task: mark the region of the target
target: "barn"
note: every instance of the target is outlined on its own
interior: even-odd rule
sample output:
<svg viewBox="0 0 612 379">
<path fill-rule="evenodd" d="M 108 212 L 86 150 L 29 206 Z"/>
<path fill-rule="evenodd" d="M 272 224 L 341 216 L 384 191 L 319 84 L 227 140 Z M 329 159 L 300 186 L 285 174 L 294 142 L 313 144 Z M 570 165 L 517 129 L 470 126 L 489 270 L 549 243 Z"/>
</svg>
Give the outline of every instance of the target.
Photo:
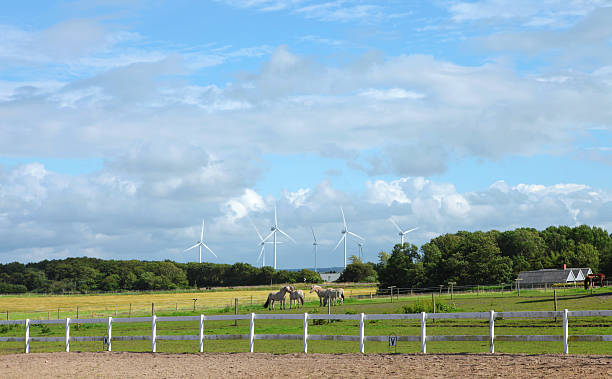
<svg viewBox="0 0 612 379">
<path fill-rule="evenodd" d="M 545 269 L 529 271 L 521 271 L 518 276 L 518 280 L 520 280 L 522 285 L 544 285 L 560 283 L 571 283 L 582 282 L 588 274 L 592 274 L 592 270 L 589 268 L 567 268 L 565 264 L 564 264 L 562 269 Z"/>
<path fill-rule="evenodd" d="M 543 269 L 542 270 L 526 271 L 521 271 L 517 277 L 521 281 L 521 285 L 541 285 L 550 284 L 575 282 L 577 280 L 572 269 Z"/>
</svg>

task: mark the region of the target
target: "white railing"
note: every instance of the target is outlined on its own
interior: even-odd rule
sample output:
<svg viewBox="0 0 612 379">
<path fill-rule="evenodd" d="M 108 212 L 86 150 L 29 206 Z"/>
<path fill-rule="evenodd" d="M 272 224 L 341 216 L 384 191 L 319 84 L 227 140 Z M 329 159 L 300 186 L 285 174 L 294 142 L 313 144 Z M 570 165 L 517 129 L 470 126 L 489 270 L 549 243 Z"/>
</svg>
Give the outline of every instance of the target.
<svg viewBox="0 0 612 379">
<path fill-rule="evenodd" d="M 112 341 L 152 340 L 152 352 L 156 352 L 156 344 L 158 340 L 199 340 L 199 351 L 203 352 L 204 340 L 220 340 L 249 339 L 249 352 L 254 352 L 254 340 L 303 340 L 303 353 L 308 352 L 308 340 L 352 341 L 360 343 L 360 352 L 365 353 L 365 341 L 387 341 L 390 336 L 365 336 L 365 320 L 421 320 L 421 335 L 396 336 L 398 341 L 421 342 L 421 352 L 425 354 L 427 341 L 489 341 L 489 353 L 495 353 L 495 341 L 563 341 L 565 355 L 569 352 L 568 341 L 612 341 L 612 335 L 568 335 L 568 317 L 612 317 L 612 310 L 565 311 L 494 312 L 442 313 L 390 314 L 287 314 L 262 314 L 228 315 L 160 317 L 112 318 L 40 320 L 27 320 L 0 321 L 0 325 L 25 325 L 25 337 L 0 337 L 0 342 L 25 342 L 25 353 L 29 352 L 30 342 L 65 342 L 65 352 L 70 351 L 70 341 L 104 341 L 107 345 L 108 351 L 112 351 Z M 562 317 L 563 335 L 495 335 L 495 321 L 496 317 L 507 318 L 547 318 Z M 426 336 L 426 319 L 489 319 L 489 335 L 438 335 Z M 308 320 L 359 320 L 359 335 L 314 335 L 308 333 Z M 279 320 L 303 320 L 303 334 L 255 334 L 255 319 L 264 320 L 270 319 Z M 249 334 L 228 334 L 204 335 L 204 321 L 220 321 L 222 320 L 250 320 Z M 166 322 L 169 321 L 199 321 L 199 335 L 157 335 L 157 322 Z M 151 335 L 141 336 L 112 336 L 112 323 L 140 323 L 151 322 L 152 330 Z M 90 323 L 107 324 L 107 336 L 70 336 L 71 323 L 85 324 Z M 34 324 L 65 324 L 65 337 L 30 337 L 30 326 Z"/>
</svg>

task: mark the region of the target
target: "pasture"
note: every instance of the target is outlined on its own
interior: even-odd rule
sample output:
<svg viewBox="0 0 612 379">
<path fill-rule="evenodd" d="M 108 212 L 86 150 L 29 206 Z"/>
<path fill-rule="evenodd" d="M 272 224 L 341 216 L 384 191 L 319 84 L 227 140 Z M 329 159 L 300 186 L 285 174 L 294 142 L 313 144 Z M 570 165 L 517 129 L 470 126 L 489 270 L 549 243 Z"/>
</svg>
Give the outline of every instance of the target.
<svg viewBox="0 0 612 379">
<path fill-rule="evenodd" d="M 83 307 L 81 318 L 90 318 L 90 310 L 97 315 L 113 315 L 120 308 L 119 317 L 125 316 L 125 304 L 133 304 L 132 316 L 150 316 L 152 301 L 166 306 L 156 306 L 156 315 L 163 316 L 233 314 L 233 299 L 239 297 L 239 314 L 268 312 L 261 306 L 271 289 L 255 288 L 201 293 L 180 293 L 77 296 L 25 296 L 0 298 L 0 310 L 6 306 L 5 300 L 21 304 L 23 314 L 45 318 L 58 316 L 28 312 L 29 307 L 60 303 Z M 452 312 L 499 311 L 552 311 L 554 306 L 552 291 L 536 291 L 526 290 L 518 297 L 516 293 L 498 292 L 455 294 L 452 301 L 448 295 L 437 296 L 436 302 Z M 416 313 L 421 308 L 431 307 L 431 294 L 421 296 L 408 296 L 390 301 L 390 297 L 360 299 L 348 298 L 342 306 L 332 307 L 332 313 L 341 314 L 378 313 Z M 612 309 L 612 291 L 605 288 L 595 290 L 593 295 L 581 289 L 565 289 L 558 292 L 558 309 L 583 310 Z M 496 334 L 528 334 L 561 335 L 561 319 L 508 319 L 496 321 Z M 428 335 L 487 335 L 488 323 L 482 320 L 439 320 L 428 322 Z M 415 320 L 367 320 L 365 335 L 419 335 L 420 323 Z M 496 353 L 561 353 L 564 347 L 558 342 L 500 342 L 496 343 Z M 612 334 L 612 319 L 602 318 L 572 319 L 569 326 L 570 335 L 581 334 Z M 427 343 L 429 353 L 481 353 L 489 351 L 487 342 L 435 342 Z M 313 322 L 309 326 L 309 334 L 342 335 L 358 335 L 359 321 Z M 302 334 L 302 322 L 298 320 L 257 320 L 256 334 Z M 339 341 L 313 341 L 309 343 L 309 353 L 355 353 L 359 351 L 359 343 Z M 235 326 L 234 321 L 206 321 L 205 334 L 249 334 L 249 320 L 239 320 Z M 302 342 L 298 340 L 261 340 L 256 343 L 255 352 L 292 353 L 301 352 Z M 199 322 L 158 322 L 158 335 L 176 335 L 197 334 Z M 249 349 L 247 340 L 207 341 L 204 347 L 204 352 L 245 352 Z M 604 342 L 571 342 L 571 354 L 612 354 L 612 344 Z M 197 341 L 164 341 L 158 341 L 157 351 L 170 353 L 197 352 Z M 113 325 L 113 335 L 146 335 L 151 333 L 151 323 L 134 323 Z M 113 341 L 113 351 L 151 351 L 151 341 Z M 79 326 L 73 325 L 72 336 L 100 336 L 106 333 L 106 324 L 88 324 Z M 282 311 L 282 313 L 327 313 L 327 309 L 319 306 L 318 298 L 306 291 L 306 303 L 304 308 Z M 64 336 L 64 325 L 41 325 L 31 327 L 31 336 Z M 31 344 L 31 352 L 63 351 L 63 342 L 34 343 Z M 102 351 L 101 342 L 72 342 L 71 351 Z M 392 353 L 386 342 L 367 342 L 366 353 Z M 420 348 L 419 342 L 399 342 L 397 348 L 397 353 L 417 353 Z M 0 346 L 0 353 L 15 353 L 23 351 L 23 343 L 3 342 Z M 0 328 L 0 336 L 23 336 L 23 326 Z M 348 295 L 366 295 L 374 290 L 366 286 L 346 290 Z M 66 309 L 60 317 L 76 317 L 75 310 Z M 192 298 L 198 298 L 194 312 Z M 254 303 L 250 304 L 251 295 Z"/>
</svg>

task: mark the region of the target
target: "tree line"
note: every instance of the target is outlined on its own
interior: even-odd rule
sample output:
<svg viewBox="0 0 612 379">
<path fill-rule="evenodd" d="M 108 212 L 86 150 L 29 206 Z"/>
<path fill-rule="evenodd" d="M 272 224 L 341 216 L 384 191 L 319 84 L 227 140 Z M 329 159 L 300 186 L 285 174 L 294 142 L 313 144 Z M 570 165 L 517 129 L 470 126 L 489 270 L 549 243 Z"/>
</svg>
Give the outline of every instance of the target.
<svg viewBox="0 0 612 379">
<path fill-rule="evenodd" d="M 531 228 L 518 228 L 514 230 L 502 232 L 495 230 L 485 232 L 479 231 L 474 232 L 460 231 L 456 233 L 438 236 L 419 248 L 415 245 L 407 243 L 395 245 L 391 253 L 379 252 L 379 263 L 364 263 L 354 257 L 338 281 L 378 281 L 380 289 L 395 286 L 404 288 L 417 287 L 430 287 L 455 281 L 457 285 L 468 285 L 508 283 L 516 278 L 520 271 L 550 268 L 562 268 L 564 263 L 569 267 L 589 267 L 595 272 L 602 272 L 608 276 L 612 276 L 612 235 L 600 228 L 583 225 L 578 227 L 552 226 L 541 231 Z"/>
<path fill-rule="evenodd" d="M 45 260 L 40 262 L 24 264 L 16 262 L 0 265 L 0 293 L 23 293 L 27 292 L 44 293 L 78 293 L 143 290 L 165 290 L 227 286 L 242 286 L 278 283 L 293 283 L 306 281 L 310 283 L 320 282 L 321 278 L 319 274 L 309 270 L 291 271 L 283 270 L 275 271 L 270 267 L 257 268 L 245 263 L 225 264 L 203 263 L 179 263 L 171 261 L 105 260 L 94 258 L 82 257 L 57 260 Z"/>
<path fill-rule="evenodd" d="M 508 283 L 517 277 L 520 271 L 546 268 L 577 267 L 590 267 L 593 271 L 612 276 L 612 235 L 600 228 L 583 225 L 578 227 L 552 226 L 541 231 L 531 228 L 520 228 L 509 231 L 461 231 L 436 237 L 420 247 L 409 243 L 395 245 L 391 253 L 379 252 L 379 262 L 363 262 L 355 256 L 337 281 L 343 282 L 378 282 L 380 287 L 432 287 L 452 281 L 459 285 L 493 284 Z M 16 262 L 0 265 L 0 293 L 21 293 L 25 292 L 58 293 L 147 290 L 168 290 L 186 288 L 256 285 L 276 283 L 321 282 L 320 275 L 310 270 L 292 271 L 281 270 L 276 272 L 270 267 L 257 268 L 245 263 L 225 264 L 203 263 L 180 263 L 169 261 L 109 260 L 83 257 L 24 264 Z"/>
</svg>

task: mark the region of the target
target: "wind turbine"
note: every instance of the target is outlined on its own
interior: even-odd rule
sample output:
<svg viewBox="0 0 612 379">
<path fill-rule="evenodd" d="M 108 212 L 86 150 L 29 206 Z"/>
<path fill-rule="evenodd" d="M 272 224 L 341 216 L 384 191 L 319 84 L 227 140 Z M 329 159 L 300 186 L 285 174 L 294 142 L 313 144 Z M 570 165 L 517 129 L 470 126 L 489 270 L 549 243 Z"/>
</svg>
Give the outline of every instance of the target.
<svg viewBox="0 0 612 379">
<path fill-rule="evenodd" d="M 346 221 L 342 207 L 340 207 L 342 215 L 344 227 L 345 228 L 341 231 L 342 235 L 341 239 L 338 242 L 334 249 L 335 251 L 340 244 L 344 239 L 344 267 L 346 270 L 347 262 L 346 264 L 347 246 L 347 239 L 349 234 L 360 239 L 365 242 L 365 239 L 359 236 L 354 233 L 349 231 L 347 225 Z"/>
<path fill-rule="evenodd" d="M 405 231 L 402 231 L 402 230 L 395 221 L 391 218 L 389 218 L 390 222 L 394 225 L 399 232 L 399 234 L 401 238 L 401 243 L 403 246 L 404 242 L 404 235 L 408 233 L 418 229 L 418 227 L 413 228 Z"/>
<path fill-rule="evenodd" d="M 314 266 L 315 272 L 318 272 L 317 267 L 317 247 L 319 244 L 316 239 L 314 231 L 315 230 L 311 227 L 314 243 L 313 241 L 314 253 L 315 261 Z"/>
<path fill-rule="evenodd" d="M 204 230 L 204 220 L 203 218 L 200 240 L 193 246 L 189 248 L 184 250 L 184 252 L 188 251 L 196 247 L 199 247 L 199 263 L 202 263 L 202 246 L 203 246 L 207 249 L 216 257 L 217 257 L 215 253 L 205 244 L 203 240 Z"/>
<path fill-rule="evenodd" d="M 271 227 L 271 233 L 263 240 L 267 240 L 270 236 L 273 236 L 274 252 L 274 267 L 273 265 L 274 270 L 276 270 L 277 244 L 277 232 L 278 232 L 285 236 L 289 239 L 295 243 L 297 242 L 293 239 L 293 238 L 283 231 L 278 227 L 277 213 L 277 209 L 275 204 L 274 211 L 274 223 Z"/>
<path fill-rule="evenodd" d="M 257 261 L 258 263 L 261 258 L 262 260 L 262 264 L 261 268 L 265 266 L 265 243 L 270 244 L 274 242 L 269 241 L 265 241 L 272 235 L 271 233 L 265 238 L 262 237 L 262 236 L 253 222 L 251 221 L 252 224 L 260 240 L 260 241 L 257 246 L 261 246 L 261 248 Z"/>
</svg>

